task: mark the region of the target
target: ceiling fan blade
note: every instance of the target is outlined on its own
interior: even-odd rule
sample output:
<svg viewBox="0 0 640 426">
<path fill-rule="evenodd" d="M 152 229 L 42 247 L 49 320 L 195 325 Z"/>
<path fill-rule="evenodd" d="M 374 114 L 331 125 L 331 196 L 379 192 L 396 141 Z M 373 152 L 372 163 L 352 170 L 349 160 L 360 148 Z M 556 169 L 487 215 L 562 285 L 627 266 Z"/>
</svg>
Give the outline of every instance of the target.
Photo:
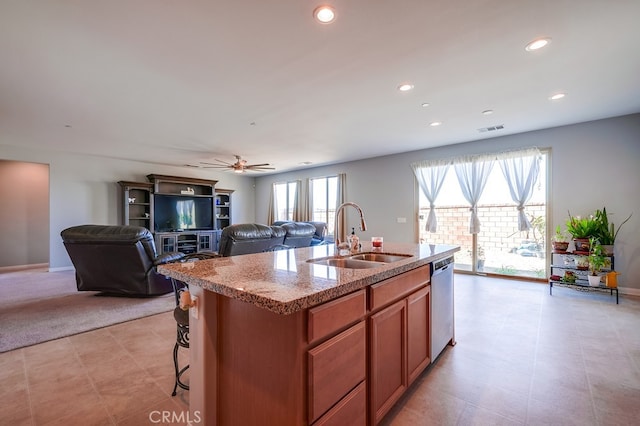
<svg viewBox="0 0 640 426">
<path fill-rule="evenodd" d="M 223 164 L 228 165 L 230 166 L 234 164 L 223 160 L 218 159 L 214 159 L 215 161 L 220 163 Z"/>
<path fill-rule="evenodd" d="M 203 168 L 228 168 L 232 167 L 231 165 L 227 165 L 219 164 L 205 162 L 201 162 L 199 163 L 208 166 Z"/>
<path fill-rule="evenodd" d="M 253 164 L 249 165 L 245 164 L 244 167 L 247 168 L 251 167 L 255 167 L 270 166 L 270 164 L 268 163 L 263 163 L 261 164 Z"/>
<path fill-rule="evenodd" d="M 249 168 L 245 168 L 245 169 L 250 170 L 258 171 L 275 170 L 275 168 L 271 167 L 253 167 Z"/>
</svg>

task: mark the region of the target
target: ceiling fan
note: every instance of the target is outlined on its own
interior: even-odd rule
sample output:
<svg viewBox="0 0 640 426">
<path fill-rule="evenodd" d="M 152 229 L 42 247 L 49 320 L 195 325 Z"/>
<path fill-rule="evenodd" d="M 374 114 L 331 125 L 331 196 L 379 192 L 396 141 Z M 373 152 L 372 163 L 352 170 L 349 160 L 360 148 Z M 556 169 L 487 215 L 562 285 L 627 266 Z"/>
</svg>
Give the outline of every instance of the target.
<svg viewBox="0 0 640 426">
<path fill-rule="evenodd" d="M 275 167 L 267 167 L 271 165 L 269 163 L 253 164 L 247 164 L 247 161 L 243 159 L 239 155 L 235 155 L 236 161 L 235 163 L 230 163 L 219 159 L 215 159 L 216 163 L 201 162 L 201 164 L 204 164 L 203 168 L 218 168 L 232 170 L 236 173 L 243 173 L 246 171 L 258 171 L 275 170 Z"/>
</svg>

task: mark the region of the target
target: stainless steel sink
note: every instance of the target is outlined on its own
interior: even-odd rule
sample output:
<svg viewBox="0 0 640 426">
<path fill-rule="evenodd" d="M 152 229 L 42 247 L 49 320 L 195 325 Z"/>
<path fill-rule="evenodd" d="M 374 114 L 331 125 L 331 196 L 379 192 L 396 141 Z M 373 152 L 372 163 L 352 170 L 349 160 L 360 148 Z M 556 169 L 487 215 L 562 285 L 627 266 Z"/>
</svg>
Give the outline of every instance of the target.
<svg viewBox="0 0 640 426">
<path fill-rule="evenodd" d="M 358 269 L 364 269 L 380 267 L 385 263 L 352 259 L 347 257 L 346 258 L 334 257 L 324 257 L 326 258 L 310 259 L 306 262 L 312 263 L 343 268 Z"/>
<path fill-rule="evenodd" d="M 401 254 L 372 253 L 362 253 L 346 257 L 332 256 L 307 260 L 307 262 L 343 268 L 360 269 L 376 268 L 386 264 L 406 259 L 413 256 Z"/>
<path fill-rule="evenodd" d="M 371 252 L 369 253 L 364 253 L 351 256 L 350 255 L 350 259 L 377 262 L 390 263 L 406 259 L 413 256 L 404 254 L 393 254 L 377 253 Z"/>
</svg>

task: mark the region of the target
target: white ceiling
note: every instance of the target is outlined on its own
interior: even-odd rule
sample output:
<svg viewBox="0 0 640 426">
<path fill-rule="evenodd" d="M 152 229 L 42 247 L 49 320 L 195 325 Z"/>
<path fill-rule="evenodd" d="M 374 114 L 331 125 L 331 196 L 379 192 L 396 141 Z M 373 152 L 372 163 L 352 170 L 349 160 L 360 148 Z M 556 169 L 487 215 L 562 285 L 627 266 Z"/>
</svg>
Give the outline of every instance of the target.
<svg viewBox="0 0 640 426">
<path fill-rule="evenodd" d="M 0 145 L 14 145 L 178 165 L 206 163 L 216 158 L 231 162 L 238 153 L 251 163 L 272 163 L 278 172 L 302 167 L 303 160 L 319 165 L 409 151 L 640 112 L 640 0 L 386 0 L 333 0 L 338 19 L 331 25 L 317 24 L 311 13 L 323 0 L 67 0 L 2 0 L 0 10 Z M 542 35 L 553 38 L 549 47 L 530 54 L 523 49 L 526 43 Z M 412 92 L 400 93 L 396 87 L 407 80 L 416 86 Z M 504 130 L 481 134 L 477 129 L 504 123 Z M 557 91 L 567 92 L 567 98 L 553 102 L 547 98 Z M 488 108 L 496 111 L 488 117 L 480 113 Z M 440 127 L 429 127 L 428 122 L 443 121 Z"/>
</svg>

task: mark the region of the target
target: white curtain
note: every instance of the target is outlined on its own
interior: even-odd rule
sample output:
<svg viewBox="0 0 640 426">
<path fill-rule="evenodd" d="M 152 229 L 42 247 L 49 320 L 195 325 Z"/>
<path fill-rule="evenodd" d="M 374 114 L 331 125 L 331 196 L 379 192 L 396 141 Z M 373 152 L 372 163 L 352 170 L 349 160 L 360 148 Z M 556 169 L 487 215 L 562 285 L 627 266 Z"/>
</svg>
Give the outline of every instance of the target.
<svg viewBox="0 0 640 426">
<path fill-rule="evenodd" d="M 435 165 L 433 162 L 420 162 L 412 163 L 411 166 L 421 189 L 430 204 L 429 212 L 425 228 L 426 232 L 437 233 L 437 221 L 435 211 L 435 202 L 440 191 L 450 165 L 450 161 L 445 161 Z"/>
<path fill-rule="evenodd" d="M 335 205 L 336 210 L 339 206 L 345 202 L 345 196 L 344 192 L 346 187 L 346 173 L 341 173 L 337 175 L 336 207 Z M 339 219 L 340 221 L 338 225 L 341 231 L 341 235 L 339 236 L 335 235 L 335 228 L 334 231 L 334 238 L 338 238 L 342 241 L 346 241 L 346 229 L 345 231 L 346 223 L 346 219 L 344 213 Z M 335 210 L 333 214 L 338 213 Z"/>
<path fill-rule="evenodd" d="M 306 195 L 301 180 L 296 180 L 295 185 L 294 206 L 292 215 L 293 221 L 306 221 L 310 220 L 308 217 L 308 209 L 306 206 L 308 203 L 305 196 Z"/>
<path fill-rule="evenodd" d="M 464 196 L 471 206 L 470 210 L 471 212 L 469 231 L 472 235 L 480 232 L 480 222 L 477 213 L 477 204 L 481 196 L 494 163 L 495 156 L 491 157 L 487 156 L 481 157 L 476 156 L 468 161 L 454 164 L 455 169 L 460 186 Z"/>
<path fill-rule="evenodd" d="M 267 219 L 267 223 L 270 224 L 274 223 L 276 220 L 277 215 L 276 213 L 277 205 L 276 207 L 275 194 L 276 187 L 275 182 L 272 186 L 271 193 L 270 193 L 268 210 Z"/>
<path fill-rule="evenodd" d="M 540 168 L 540 152 L 536 149 L 532 149 L 525 152 L 519 151 L 510 156 L 508 152 L 500 156 L 500 165 L 506 180 L 509 186 L 511 198 L 517 204 L 518 216 L 518 227 L 519 231 L 525 231 L 531 228 L 531 224 L 525 214 L 524 209 L 524 205 L 531 197 L 533 193 L 534 187 L 537 181 Z"/>
</svg>

